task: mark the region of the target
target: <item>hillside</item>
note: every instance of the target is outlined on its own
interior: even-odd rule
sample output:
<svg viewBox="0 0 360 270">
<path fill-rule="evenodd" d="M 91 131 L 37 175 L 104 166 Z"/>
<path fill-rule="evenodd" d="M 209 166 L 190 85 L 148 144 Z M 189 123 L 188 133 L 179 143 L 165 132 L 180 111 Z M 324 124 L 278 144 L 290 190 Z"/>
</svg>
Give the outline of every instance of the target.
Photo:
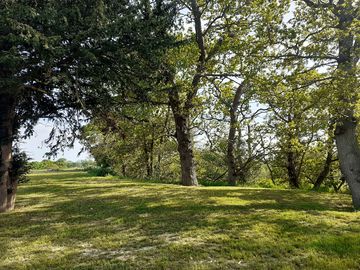
<svg viewBox="0 0 360 270">
<path fill-rule="evenodd" d="M 0 225 L 0 269 L 208 269 L 360 269 L 360 214 L 352 211 L 350 196 L 312 192 L 224 187 L 187 187 L 120 180 L 113 178 L 95 178 L 81 172 L 56 173 L 32 175 L 30 182 L 19 187 L 16 211 L 2 214 Z"/>
</svg>

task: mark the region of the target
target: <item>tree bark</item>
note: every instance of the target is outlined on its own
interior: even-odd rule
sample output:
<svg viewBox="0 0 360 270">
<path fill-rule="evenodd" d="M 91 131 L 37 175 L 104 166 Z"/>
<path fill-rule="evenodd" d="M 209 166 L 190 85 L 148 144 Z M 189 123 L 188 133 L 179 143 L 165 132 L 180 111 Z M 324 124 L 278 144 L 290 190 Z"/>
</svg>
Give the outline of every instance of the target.
<svg viewBox="0 0 360 270">
<path fill-rule="evenodd" d="M 290 150 L 287 154 L 287 165 L 286 167 L 288 175 L 289 183 L 291 188 L 300 188 L 299 179 L 296 167 L 296 164 L 295 153 L 291 151 Z"/>
<path fill-rule="evenodd" d="M 352 196 L 353 204 L 355 208 L 360 209 L 360 151 L 357 138 L 356 131 L 357 121 L 353 118 L 348 117 L 341 122 L 341 124 L 338 124 L 335 133 L 336 143 L 337 147 L 341 171 L 345 178 L 349 186 Z"/>
<path fill-rule="evenodd" d="M 191 131 L 189 125 L 189 113 L 184 111 L 184 109 L 180 107 L 180 98 L 177 88 L 169 93 L 169 99 L 175 122 L 176 130 L 176 137 L 178 144 L 178 150 L 180 158 L 181 168 L 181 181 L 182 185 L 189 186 L 197 186 L 198 184 L 196 173 L 196 168 L 194 159 L 192 139 L 191 136 Z"/>
<path fill-rule="evenodd" d="M 14 209 L 16 196 L 17 186 L 17 179 L 13 179 L 11 176 L 12 154 L 13 149 L 12 145 L 13 141 L 13 135 L 15 112 L 15 99 L 13 95 L 9 94 L 0 94 L 0 212 L 10 211 L 10 210 Z"/>
<path fill-rule="evenodd" d="M 176 129 L 178 145 L 178 149 L 180 156 L 181 164 L 182 180 L 182 184 L 186 186 L 197 186 L 198 184 L 196 173 L 196 168 L 194 158 L 192 143 L 191 137 L 190 133 L 186 124 L 187 120 L 182 117 L 176 117 L 175 119 L 176 125 Z"/>
<path fill-rule="evenodd" d="M 153 176 L 153 168 L 154 142 L 154 135 L 152 132 L 152 135 L 151 139 L 147 139 L 145 135 L 144 142 L 144 146 L 143 144 L 144 150 L 144 154 L 146 166 L 146 174 L 147 178 L 151 179 Z"/>
<path fill-rule="evenodd" d="M 122 166 L 122 176 L 125 177 L 126 177 L 127 173 L 126 172 L 126 166 L 124 163 Z"/>
<path fill-rule="evenodd" d="M 229 111 L 230 117 L 230 124 L 228 136 L 227 147 L 227 156 L 228 178 L 228 184 L 234 187 L 237 183 L 238 177 L 237 173 L 235 157 L 236 131 L 236 127 L 238 120 L 238 115 L 237 111 L 240 104 L 241 97 L 243 93 L 244 89 L 244 83 L 242 83 L 236 90 L 232 104 Z"/>
</svg>

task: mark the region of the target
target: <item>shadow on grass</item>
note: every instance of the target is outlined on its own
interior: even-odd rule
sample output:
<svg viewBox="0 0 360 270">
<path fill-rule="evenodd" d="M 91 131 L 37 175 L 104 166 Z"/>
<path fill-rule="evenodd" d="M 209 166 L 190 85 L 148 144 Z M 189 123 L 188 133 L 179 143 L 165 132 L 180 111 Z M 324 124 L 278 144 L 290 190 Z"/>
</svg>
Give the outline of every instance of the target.
<svg viewBox="0 0 360 270">
<path fill-rule="evenodd" d="M 359 263 L 358 259 L 342 259 L 347 254 L 352 255 L 358 252 L 360 226 L 355 221 L 351 210 L 349 196 L 280 190 L 248 189 L 226 187 L 216 188 L 190 188 L 167 185 L 146 184 L 95 178 L 90 179 L 81 173 L 59 176 L 46 180 L 40 176 L 30 184 L 21 187 L 17 211 L 3 215 L 3 220 L 0 224 L 1 236 L 6 241 L 0 241 L 1 259 L 7 258 L 13 254 L 16 246 L 10 246 L 7 241 L 15 240 L 28 247 L 26 265 L 39 269 L 117 269 L 230 269 L 247 268 L 252 269 L 281 268 L 288 265 L 292 268 L 320 266 L 323 260 L 315 257 L 326 252 L 333 257 L 333 267 L 340 265 L 350 267 Z M 5 266 L 9 269 L 18 267 L 22 262 L 10 260 Z M 51 254 L 53 247 L 61 247 L 54 259 Z M 303 257 L 310 258 L 306 265 L 302 261 Z"/>
</svg>

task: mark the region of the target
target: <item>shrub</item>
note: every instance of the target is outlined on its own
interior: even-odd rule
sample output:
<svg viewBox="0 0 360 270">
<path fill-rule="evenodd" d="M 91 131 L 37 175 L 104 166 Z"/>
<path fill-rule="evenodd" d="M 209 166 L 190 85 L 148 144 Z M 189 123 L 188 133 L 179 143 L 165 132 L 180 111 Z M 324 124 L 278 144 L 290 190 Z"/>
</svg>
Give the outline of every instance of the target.
<svg viewBox="0 0 360 270">
<path fill-rule="evenodd" d="M 116 175 L 116 174 L 111 167 L 106 167 L 99 166 L 95 167 L 91 167 L 87 168 L 87 172 L 92 176 L 95 176 L 104 177 L 108 175 Z"/>
<path fill-rule="evenodd" d="M 262 179 L 258 179 L 255 184 L 256 184 L 256 186 L 263 188 L 274 188 L 277 186 L 270 180 L 272 179 L 264 178 L 260 178 Z"/>
</svg>

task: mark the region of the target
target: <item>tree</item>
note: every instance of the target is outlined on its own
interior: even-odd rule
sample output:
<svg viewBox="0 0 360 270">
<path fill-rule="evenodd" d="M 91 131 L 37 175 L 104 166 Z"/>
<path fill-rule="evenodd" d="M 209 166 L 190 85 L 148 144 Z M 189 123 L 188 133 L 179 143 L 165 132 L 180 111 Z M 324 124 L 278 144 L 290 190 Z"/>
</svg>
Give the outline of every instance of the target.
<svg viewBox="0 0 360 270">
<path fill-rule="evenodd" d="M 170 110 L 165 107 L 152 106 L 148 104 L 133 104 L 114 111 L 108 111 L 106 114 L 94 119 L 87 125 L 83 129 L 83 141 L 94 157 L 99 164 L 108 164 L 120 175 L 127 177 L 137 178 L 158 179 L 173 178 L 177 179 L 178 175 L 171 174 L 169 166 L 169 161 L 173 160 L 176 153 L 175 143 L 170 134 Z"/>
<path fill-rule="evenodd" d="M 303 0 L 298 2 L 298 8 L 295 13 L 295 19 L 292 28 L 299 33 L 303 33 L 303 36 L 292 49 L 288 47 L 287 57 L 299 58 L 311 60 L 313 69 L 327 66 L 326 71 L 329 75 L 328 80 L 334 85 L 328 88 L 335 101 L 331 106 L 336 125 L 335 130 L 335 138 L 341 170 L 350 188 L 352 196 L 353 202 L 355 208 L 360 208 L 360 151 L 357 134 L 357 127 L 356 104 L 359 102 L 356 89 L 359 89 L 359 83 L 358 76 L 360 52 L 359 25 L 360 11 L 359 2 L 351 0 L 327 1 L 321 1 Z"/>
<path fill-rule="evenodd" d="M 178 150 L 180 158 L 181 168 L 181 174 L 182 184 L 188 186 L 194 186 L 198 185 L 195 162 L 194 157 L 191 124 L 192 111 L 195 106 L 195 99 L 201 86 L 201 79 L 204 72 L 206 63 L 208 59 L 206 59 L 206 50 L 204 40 L 204 35 L 202 22 L 201 18 L 202 14 L 197 0 L 191 0 L 187 1 L 180 1 L 190 14 L 195 31 L 194 35 L 196 43 L 195 47 L 188 49 L 193 49 L 195 53 L 194 57 L 198 59 L 192 63 L 195 69 L 190 76 L 189 81 L 183 83 L 183 85 L 177 84 L 174 71 L 169 73 L 168 76 L 167 83 L 173 86 L 168 93 L 169 103 L 172 110 L 176 129 L 176 137 L 178 144 Z M 186 97 L 182 98 L 183 92 Z M 187 66 L 188 70 L 189 71 L 190 66 Z"/>
<path fill-rule="evenodd" d="M 173 69 L 167 81 L 172 87 L 169 93 L 169 103 L 172 109 L 176 126 L 176 134 L 182 169 L 182 181 L 184 185 L 197 185 L 192 139 L 194 131 L 193 121 L 201 109 L 203 92 L 209 89 L 213 77 L 222 79 L 232 77 L 231 74 L 239 74 L 239 68 L 245 61 L 240 60 L 245 55 L 242 50 L 255 54 L 261 50 L 258 40 L 261 31 L 266 32 L 265 21 L 269 24 L 272 19 L 276 17 L 281 9 L 270 1 L 262 1 L 251 4 L 247 1 L 240 1 L 235 3 L 231 1 L 202 1 L 191 0 L 187 1 L 179 1 L 182 14 L 188 22 L 192 23 L 192 27 L 182 26 L 189 29 L 190 35 L 183 31 L 178 36 L 179 43 L 183 45 L 177 50 L 172 51 L 173 60 L 169 63 Z M 247 64 L 255 66 L 256 62 L 247 59 Z M 260 24 L 255 23 L 259 18 L 263 19 Z M 255 30 L 259 32 L 251 33 Z M 263 42 L 265 39 L 259 38 Z M 246 45 L 250 46 L 249 50 Z"/>
<path fill-rule="evenodd" d="M 168 42 L 155 36 L 169 26 L 169 16 L 156 16 L 160 13 L 164 14 L 163 1 L 155 1 L 153 8 L 155 16 L 148 16 L 139 6 L 143 7 L 144 3 L 135 3 L 124 1 L 91 1 L 87 0 L 70 2 L 65 6 L 60 1 L 13 1 L 7 0 L 0 3 L 0 145 L 1 152 L 0 173 L 0 212 L 10 210 L 14 207 L 18 179 L 11 177 L 13 143 L 19 136 L 19 126 L 26 127 L 26 135 L 30 135 L 35 124 L 41 117 L 55 121 L 56 125 L 50 135 L 56 141 L 51 149 L 53 153 L 65 144 L 72 144 L 76 137 L 74 133 L 70 134 L 69 130 L 78 130 L 84 117 L 92 114 L 110 101 L 114 94 L 134 92 L 141 96 L 146 90 L 142 83 L 146 78 L 150 81 L 155 81 L 156 58 L 163 53 L 164 44 Z"/>
<path fill-rule="evenodd" d="M 258 145 L 251 136 L 251 126 L 250 122 L 256 122 L 258 115 L 265 108 L 251 108 L 251 102 L 256 100 L 257 85 L 256 78 L 259 73 L 264 73 L 268 64 L 266 60 L 270 50 L 273 46 L 274 38 L 277 27 L 282 21 L 289 4 L 286 0 L 279 3 L 273 1 L 263 1 L 252 3 L 234 10 L 234 15 L 239 13 L 240 17 L 234 16 L 234 20 L 226 23 L 231 24 L 234 41 L 228 49 L 235 54 L 229 60 L 232 72 L 237 74 L 237 79 L 242 81 L 234 89 L 231 102 L 227 102 L 229 121 L 229 126 L 227 150 L 228 183 L 235 186 L 238 180 L 243 181 L 253 161 L 260 158 L 260 153 L 254 145 Z M 240 156 L 236 156 L 235 151 L 237 136 L 241 138 L 245 134 L 247 134 L 247 151 L 240 152 Z M 242 128 L 247 131 L 241 132 Z M 246 127 L 238 127 L 242 125 Z"/>
<path fill-rule="evenodd" d="M 270 78 L 275 79 L 272 83 L 268 82 L 265 84 L 270 85 L 269 89 L 261 94 L 261 99 L 268 104 L 271 113 L 268 116 L 268 127 L 275 136 L 274 148 L 272 150 L 275 157 L 273 161 L 275 166 L 285 174 L 291 188 L 300 188 L 304 173 L 305 165 L 311 151 L 315 146 L 317 142 L 327 141 L 328 137 L 326 133 L 329 121 L 329 117 L 324 96 L 324 88 L 313 84 L 309 86 L 306 84 L 311 80 L 317 80 L 321 75 L 316 72 L 304 72 L 302 65 L 297 65 L 291 62 L 292 67 L 288 69 L 284 68 L 283 73 L 278 70 L 275 72 L 279 75 Z"/>
</svg>

